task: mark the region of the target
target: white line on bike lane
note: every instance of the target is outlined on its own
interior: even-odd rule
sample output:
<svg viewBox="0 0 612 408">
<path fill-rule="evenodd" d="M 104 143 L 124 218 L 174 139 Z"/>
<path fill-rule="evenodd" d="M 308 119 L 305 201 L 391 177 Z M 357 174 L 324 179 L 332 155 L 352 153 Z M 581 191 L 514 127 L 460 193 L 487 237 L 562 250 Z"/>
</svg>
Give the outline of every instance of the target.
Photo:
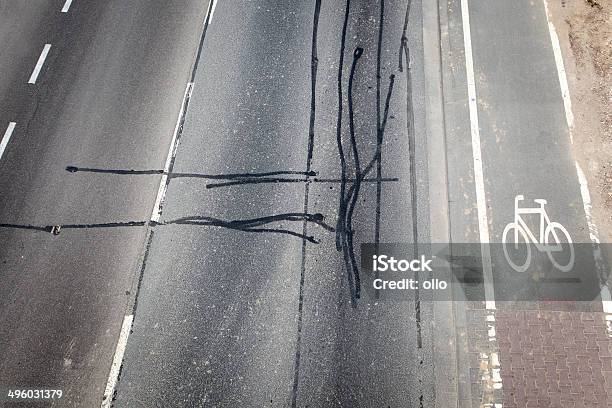
<svg viewBox="0 0 612 408">
<path fill-rule="evenodd" d="M 552 46 L 555 58 L 561 93 L 563 99 L 566 119 L 571 143 L 573 144 L 574 116 L 572 110 L 571 98 L 562 54 L 559 39 L 554 25 L 551 19 L 547 0 L 543 0 L 546 17 Z M 592 215 L 592 207 L 589 189 L 587 180 L 577 160 L 575 164 L 578 178 L 580 185 L 581 196 L 590 237 L 593 247 L 593 252 L 595 263 L 599 277 L 605 277 L 605 264 L 601 253 L 599 232 Z M 612 297 L 609 289 L 607 285 L 602 285 L 601 294 L 602 305 L 604 313 L 611 314 L 607 317 L 608 323 L 608 329 L 612 334 L 612 301 Z"/>
<path fill-rule="evenodd" d="M 478 219 L 484 284 L 486 308 L 491 310 L 495 310 L 495 302 L 493 286 L 492 265 L 489 244 L 490 238 L 487 212 L 483 170 L 479 123 L 473 59 L 468 0 L 461 0 L 466 70 L 467 75 L 468 97 L 470 120 L 475 185 L 476 191 Z"/>
<path fill-rule="evenodd" d="M 487 311 L 486 321 L 489 344 L 495 344 L 496 336 L 495 298 L 494 293 L 491 256 L 489 243 L 490 239 L 484 180 L 477 100 L 474 69 L 468 0 L 461 0 L 461 7 L 463 30 L 464 48 L 468 93 L 468 101 L 470 120 L 473 160 L 479 230 L 485 299 L 485 303 Z M 486 374 L 489 378 L 494 389 L 501 390 L 503 386 L 501 372 L 500 360 L 497 351 L 491 351 L 491 353 L 481 353 L 481 363 L 488 368 Z M 501 404 L 493 403 L 492 407 L 501 407 Z M 494 398 L 492 394 L 487 398 Z"/>
</svg>

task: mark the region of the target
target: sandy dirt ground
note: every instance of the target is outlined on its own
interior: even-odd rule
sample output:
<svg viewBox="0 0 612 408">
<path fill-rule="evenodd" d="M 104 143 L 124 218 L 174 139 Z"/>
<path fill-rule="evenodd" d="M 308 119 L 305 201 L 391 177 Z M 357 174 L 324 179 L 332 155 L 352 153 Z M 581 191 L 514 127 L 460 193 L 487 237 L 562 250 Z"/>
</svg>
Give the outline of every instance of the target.
<svg viewBox="0 0 612 408">
<path fill-rule="evenodd" d="M 575 156 L 587 177 L 593 205 L 593 214 L 599 230 L 601 242 L 612 243 L 612 115 L 611 111 L 612 93 L 612 0 L 549 0 L 550 13 L 561 43 L 569 84 L 575 122 L 573 134 Z"/>
</svg>

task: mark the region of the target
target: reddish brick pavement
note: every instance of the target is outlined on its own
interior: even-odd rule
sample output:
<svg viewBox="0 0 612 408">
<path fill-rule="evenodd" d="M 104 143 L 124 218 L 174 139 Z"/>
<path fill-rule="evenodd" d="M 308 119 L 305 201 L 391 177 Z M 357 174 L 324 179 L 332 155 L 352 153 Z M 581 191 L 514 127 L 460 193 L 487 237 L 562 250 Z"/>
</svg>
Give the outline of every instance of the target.
<svg viewBox="0 0 612 408">
<path fill-rule="evenodd" d="M 503 384 L 503 408 L 545 407 L 556 408 L 573 408 L 584 407 L 593 408 L 612 407 L 612 338 L 608 337 L 604 313 L 594 312 L 539 311 L 497 310 L 496 315 L 496 327 Z"/>
</svg>

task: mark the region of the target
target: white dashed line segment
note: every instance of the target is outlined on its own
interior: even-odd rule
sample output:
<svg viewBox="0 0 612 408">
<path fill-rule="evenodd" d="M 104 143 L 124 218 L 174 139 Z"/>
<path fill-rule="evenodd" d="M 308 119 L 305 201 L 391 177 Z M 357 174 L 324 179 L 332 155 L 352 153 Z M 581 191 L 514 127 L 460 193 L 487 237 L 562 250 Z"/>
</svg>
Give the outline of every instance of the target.
<svg viewBox="0 0 612 408">
<path fill-rule="evenodd" d="M 124 316 L 124 319 L 112 364 L 107 383 L 102 403 L 100 408 L 110 408 L 111 406 L 123 358 L 127 343 L 128 337 L 130 333 L 133 321 L 133 315 Z"/>
<path fill-rule="evenodd" d="M 216 6 L 217 2 L 217 0 L 212 0 L 211 11 L 210 13 L 209 24 L 213 21 L 212 20 Z"/>
<path fill-rule="evenodd" d="M 7 128 L 1 141 L 0 142 L 0 157 L 1 159 L 7 146 L 10 140 L 12 134 L 16 125 L 16 122 L 10 122 Z"/>
<path fill-rule="evenodd" d="M 176 154 L 178 143 L 177 139 L 181 123 L 186 107 L 186 102 L 189 98 L 193 89 L 193 82 L 189 82 L 187 85 L 175 127 L 172 139 L 167 157 L 164 168 L 164 173 L 161 179 L 152 214 L 150 220 L 154 222 L 158 222 L 160 218 L 167 188 L 168 173 L 170 170 L 170 166 Z"/>
<path fill-rule="evenodd" d="M 73 0 L 66 0 L 63 7 L 61 11 L 62 13 L 66 13 L 68 12 Z"/>
<path fill-rule="evenodd" d="M 51 48 L 51 44 L 45 44 L 45 45 L 40 55 L 36 65 L 29 79 L 28 83 L 31 84 L 35 84 L 39 74 L 44 64 L 46 58 Z"/>
</svg>

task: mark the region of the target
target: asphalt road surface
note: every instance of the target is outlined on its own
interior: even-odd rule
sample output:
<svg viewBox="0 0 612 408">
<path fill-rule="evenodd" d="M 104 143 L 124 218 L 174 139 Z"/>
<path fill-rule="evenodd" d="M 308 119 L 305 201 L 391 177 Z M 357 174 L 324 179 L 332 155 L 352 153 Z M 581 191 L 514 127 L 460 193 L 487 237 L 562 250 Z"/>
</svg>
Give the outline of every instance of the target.
<svg viewBox="0 0 612 408">
<path fill-rule="evenodd" d="M 422 71 L 415 69 L 409 77 L 403 39 L 408 2 L 388 2 L 350 1 L 348 11 L 343 4 L 308 2 L 241 2 L 219 2 L 209 23 L 173 167 L 162 216 L 151 241 L 121 375 L 116 406 L 371 406 L 432 405 L 433 395 L 429 309 L 417 310 L 413 301 L 382 303 L 363 290 L 357 301 L 355 277 L 347 278 L 345 253 L 336 249 L 336 238 L 345 246 L 350 234 L 357 254 L 361 242 L 415 241 L 413 233 L 427 234 L 411 205 L 411 179 L 426 178 L 423 159 L 411 164 L 415 140 L 414 123 L 420 124 L 418 149 L 423 150 L 423 108 L 412 106 L 413 89 L 422 89 Z M 415 49 L 412 64 L 420 68 L 420 3 L 412 2 L 408 20 L 410 39 L 404 44 Z M 373 163 L 357 194 L 348 194 L 355 178 L 356 157 L 363 172 Z M 337 139 L 339 130 L 346 164 L 343 176 Z M 426 191 L 417 190 L 420 202 L 427 203 Z M 347 225 L 338 226 L 335 219 L 346 215 Z M 375 160 L 378 145 L 381 150 L 380 171 Z M 347 248 L 348 265 L 354 253 Z"/>
<path fill-rule="evenodd" d="M 445 407 L 456 388 L 459 369 L 439 345 L 455 341 L 435 333 L 452 333 L 453 315 L 437 315 L 436 305 L 423 290 L 392 301 L 371 290 L 360 261 L 361 243 L 429 243 L 445 230 L 453 243 L 501 242 L 504 227 L 513 221 L 515 196 L 524 195 L 523 207 L 534 207 L 533 199 L 545 199 L 548 217 L 564 226 L 575 242 L 591 243 L 589 210 L 571 152 L 570 128 L 543 2 L 464 0 L 442 1 L 432 24 L 424 15 L 437 7 L 419 0 L 326 2 L 322 1 L 109 1 L 75 0 L 0 2 L 0 390 L 41 388 L 62 389 L 63 398 L 32 406 L 110 407 L 263 406 L 321 407 L 334 406 Z M 513 295 L 530 293 L 531 277 L 488 276 L 486 251 L 498 266 L 503 255 L 498 248 L 476 245 L 473 255 L 483 262 L 481 281 L 471 293 L 481 300 L 514 300 Z M 593 270 L 591 254 L 579 260 Z M 0 398 L 0 406 L 25 406 Z M 444 378 L 452 391 L 437 389 Z M 441 60 L 442 66 L 431 66 L 432 55 Z"/>
<path fill-rule="evenodd" d="M 184 91 L 183 83 L 188 80 L 195 57 L 207 4 L 194 1 L 164 1 L 151 8 L 148 1 L 73 1 L 66 13 L 61 12 L 65 1 L 18 1 L 0 1 L 0 119 L 2 136 L 10 122 L 17 123 L 0 160 L 0 224 L 11 224 L 17 228 L 0 228 L 0 356 L 0 388 L 62 388 L 61 406 L 97 406 L 102 398 L 123 317 L 146 236 L 146 228 L 86 228 L 98 224 L 148 220 L 160 179 L 141 180 L 137 182 L 66 172 L 66 166 L 123 166 L 130 168 L 163 166 Z M 73 229 L 63 228 L 59 236 L 25 227 L 84 224 Z M 28 83 L 46 43 L 52 45 L 33 85 Z"/>
</svg>

